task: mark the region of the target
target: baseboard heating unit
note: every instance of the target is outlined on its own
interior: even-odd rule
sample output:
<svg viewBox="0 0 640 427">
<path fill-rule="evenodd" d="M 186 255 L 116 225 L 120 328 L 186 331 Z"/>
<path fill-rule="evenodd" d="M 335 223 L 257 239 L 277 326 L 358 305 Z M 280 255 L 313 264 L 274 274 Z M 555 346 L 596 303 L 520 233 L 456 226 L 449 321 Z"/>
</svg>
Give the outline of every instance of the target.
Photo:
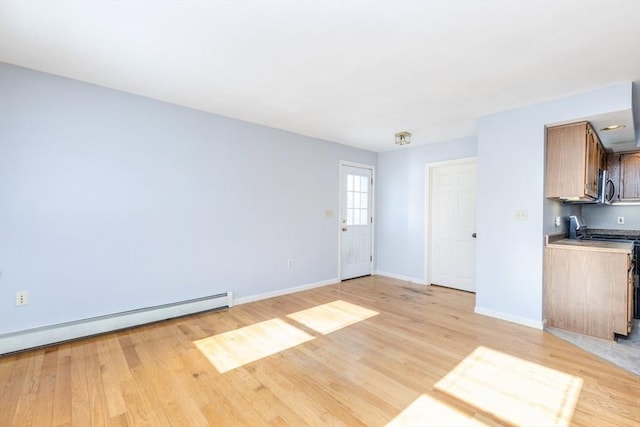
<svg viewBox="0 0 640 427">
<path fill-rule="evenodd" d="M 229 291 L 223 293 L 184 301 L 143 308 L 112 314 L 29 329 L 4 334 L 0 334 L 0 354 L 4 354 L 94 335 L 149 323 L 220 308 L 233 306 L 233 292 Z"/>
</svg>

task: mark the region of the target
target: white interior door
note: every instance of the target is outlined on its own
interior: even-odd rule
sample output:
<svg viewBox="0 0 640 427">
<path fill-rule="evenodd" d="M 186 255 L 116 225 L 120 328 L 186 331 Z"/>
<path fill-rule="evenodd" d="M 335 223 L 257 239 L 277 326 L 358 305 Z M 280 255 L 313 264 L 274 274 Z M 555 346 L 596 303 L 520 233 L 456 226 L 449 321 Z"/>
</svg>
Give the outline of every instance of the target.
<svg viewBox="0 0 640 427">
<path fill-rule="evenodd" d="M 341 280 L 372 274 L 372 247 L 371 243 L 372 233 L 372 169 L 341 165 L 341 216 L 340 220 L 341 264 Z"/>
<path fill-rule="evenodd" d="M 430 224 L 430 283 L 468 291 L 475 292 L 475 275 L 476 253 L 475 235 L 476 231 L 476 162 L 472 161 L 439 166 L 430 168 Z"/>
</svg>

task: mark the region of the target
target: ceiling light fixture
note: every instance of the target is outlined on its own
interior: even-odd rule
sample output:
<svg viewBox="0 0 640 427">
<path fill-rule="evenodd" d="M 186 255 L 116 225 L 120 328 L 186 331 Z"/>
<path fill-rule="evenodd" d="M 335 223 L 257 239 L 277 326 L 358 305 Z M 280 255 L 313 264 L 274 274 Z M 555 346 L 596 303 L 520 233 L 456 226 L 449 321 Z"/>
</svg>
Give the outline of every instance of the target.
<svg viewBox="0 0 640 427">
<path fill-rule="evenodd" d="M 411 141 L 411 133 L 404 131 L 395 134 L 395 143 L 398 145 L 406 145 L 410 143 Z"/>
<path fill-rule="evenodd" d="M 620 130 L 626 127 L 625 125 L 619 124 L 615 124 L 617 125 L 612 125 L 599 129 L 602 131 L 613 131 Z"/>
</svg>

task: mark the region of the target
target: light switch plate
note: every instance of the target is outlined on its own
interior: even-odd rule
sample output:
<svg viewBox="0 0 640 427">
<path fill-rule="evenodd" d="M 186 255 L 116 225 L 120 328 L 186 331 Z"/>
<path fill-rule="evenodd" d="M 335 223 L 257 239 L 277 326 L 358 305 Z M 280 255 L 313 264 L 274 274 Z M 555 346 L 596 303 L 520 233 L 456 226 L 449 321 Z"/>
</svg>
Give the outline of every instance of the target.
<svg viewBox="0 0 640 427">
<path fill-rule="evenodd" d="M 526 210 L 516 210 L 514 214 L 514 217 L 516 221 L 527 221 L 528 219 L 528 211 Z"/>
</svg>

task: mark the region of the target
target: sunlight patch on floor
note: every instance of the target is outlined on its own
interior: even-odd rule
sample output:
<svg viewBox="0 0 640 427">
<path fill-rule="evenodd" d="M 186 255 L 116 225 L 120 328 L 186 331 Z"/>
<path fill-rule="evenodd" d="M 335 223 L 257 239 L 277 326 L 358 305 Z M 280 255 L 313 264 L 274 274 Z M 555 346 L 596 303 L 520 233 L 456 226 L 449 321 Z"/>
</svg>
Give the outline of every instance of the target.
<svg viewBox="0 0 640 427">
<path fill-rule="evenodd" d="M 462 426 L 485 426 L 488 425 L 476 419 L 472 416 L 456 409 L 430 396 L 423 394 L 385 426 L 390 427 L 413 426 L 431 426 L 444 427 L 453 426 L 457 427 Z"/>
<path fill-rule="evenodd" d="M 201 351 L 221 374 L 228 371 L 303 343 L 312 340 L 314 337 L 280 319 L 276 318 L 263 322 L 195 341 L 196 347 Z"/>
<path fill-rule="evenodd" d="M 509 423 L 521 425 L 569 426 L 581 390 L 583 381 L 577 377 L 505 354 L 485 347 L 478 347 L 435 385 L 435 389 L 443 392 Z"/>
<path fill-rule="evenodd" d="M 323 304 L 315 307 L 290 314 L 286 316 L 292 319 L 319 333 L 326 334 L 356 323 L 379 314 L 378 312 L 341 300 L 337 300 L 330 303 Z"/>
</svg>

